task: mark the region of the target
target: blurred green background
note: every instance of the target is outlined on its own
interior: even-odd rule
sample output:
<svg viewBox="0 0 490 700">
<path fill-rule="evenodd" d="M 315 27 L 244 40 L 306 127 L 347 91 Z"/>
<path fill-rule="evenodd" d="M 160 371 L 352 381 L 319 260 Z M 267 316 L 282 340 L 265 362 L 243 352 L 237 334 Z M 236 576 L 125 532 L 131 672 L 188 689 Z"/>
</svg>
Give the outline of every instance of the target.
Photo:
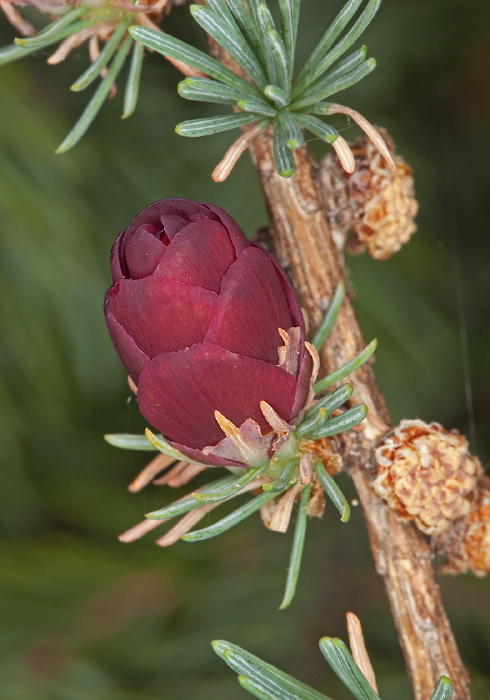
<svg viewBox="0 0 490 700">
<path fill-rule="evenodd" d="M 139 108 L 129 121 L 120 121 L 121 95 L 106 106 L 81 144 L 63 157 L 53 153 L 86 103 L 87 95 L 70 93 L 68 86 L 87 66 L 86 48 L 80 48 L 60 67 L 47 67 L 44 54 L 0 69 L 0 305 L 2 320 L 0 408 L 2 474 L 0 521 L 4 536 L 0 545 L 0 696 L 6 700 L 227 700 L 249 697 L 208 644 L 214 638 L 228 639 L 251 650 L 339 700 L 349 697 L 321 657 L 316 642 L 324 634 L 346 637 L 344 615 L 349 609 L 361 616 L 383 698 L 409 699 L 411 693 L 382 584 L 373 569 L 361 512 L 355 508 L 350 525 L 342 525 L 330 507 L 322 521 L 311 521 L 298 593 L 290 610 L 279 612 L 291 537 L 269 533 L 255 517 L 219 538 L 198 545 L 180 543 L 165 551 L 153 546 L 151 536 L 129 546 L 118 543 L 116 535 L 142 519 L 142 514 L 172 500 L 176 494 L 153 486 L 134 496 L 125 487 L 145 463 L 145 454 L 119 452 L 102 441 L 104 432 L 139 432 L 144 426 L 127 388 L 125 375 L 108 339 L 102 315 L 102 297 L 109 284 L 108 255 L 114 236 L 149 202 L 172 195 L 213 202 L 229 210 L 250 236 L 267 221 L 258 179 L 246 155 L 225 184 L 212 184 L 209 174 L 233 138 L 230 134 L 195 141 L 175 136 L 173 126 L 180 120 L 206 114 L 206 107 L 181 100 L 176 94 L 177 72 L 157 55 L 146 59 Z M 388 0 L 364 38 L 379 64 L 374 74 L 341 98 L 390 131 L 414 171 L 420 207 L 419 231 L 408 247 L 384 264 L 364 256 L 349 261 L 356 303 L 367 338 L 379 337 L 376 371 L 395 419 L 418 416 L 470 434 L 473 448 L 487 465 L 490 453 L 487 424 L 489 403 L 489 247 L 490 5 L 450 0 Z M 463 656 L 472 675 L 475 699 L 490 698 L 490 626 L 489 581 L 466 576 L 439 581 Z M 303 57 L 339 8 L 340 1 L 304 0 L 300 34 Z M 203 39 L 183 7 L 166 20 L 170 32 L 202 45 Z M 16 35 L 5 21 L 0 29 L 4 45 Z M 355 496 L 346 476 L 339 479 L 351 497 Z M 358 135 L 339 119 L 348 139 Z M 321 156 L 324 147 L 311 143 Z"/>
</svg>

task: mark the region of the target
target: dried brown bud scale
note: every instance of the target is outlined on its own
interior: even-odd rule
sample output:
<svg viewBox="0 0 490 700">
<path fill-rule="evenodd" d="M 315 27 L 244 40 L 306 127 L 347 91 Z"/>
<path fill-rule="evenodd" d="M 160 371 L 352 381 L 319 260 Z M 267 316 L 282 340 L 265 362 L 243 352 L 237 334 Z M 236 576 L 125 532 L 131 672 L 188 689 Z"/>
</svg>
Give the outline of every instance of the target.
<svg viewBox="0 0 490 700">
<path fill-rule="evenodd" d="M 334 476 L 340 472 L 342 467 L 342 459 L 340 455 L 335 453 L 332 449 L 333 438 L 321 438 L 317 440 L 301 440 L 299 447 L 302 452 L 311 454 L 312 458 L 321 461 L 325 469 L 330 476 Z"/>
<path fill-rule="evenodd" d="M 475 506 L 468 516 L 457 521 L 451 529 L 438 539 L 438 544 L 446 556 L 446 562 L 441 566 L 440 571 L 446 574 L 455 574 L 471 572 L 478 577 L 484 576 L 490 572 L 490 478 L 482 477 L 479 481 L 479 491 Z"/>
<path fill-rule="evenodd" d="M 311 493 L 307 508 L 307 512 L 310 517 L 316 517 L 320 518 L 323 516 L 326 504 L 326 501 L 324 489 L 318 478 L 315 478 L 311 487 Z"/>
<path fill-rule="evenodd" d="M 364 137 L 351 146 L 355 161 L 355 171 L 347 174 L 333 154 L 329 154 L 321 160 L 319 175 L 323 199 L 328 212 L 332 233 L 339 247 L 344 247 L 348 229 L 355 234 L 348 244 L 349 251 L 357 255 L 367 248 L 370 255 L 379 260 L 387 259 L 401 248 L 416 230 L 415 219 L 418 209 L 418 204 L 415 198 L 412 170 L 401 156 L 394 154 L 394 143 L 385 130 L 379 129 L 394 158 L 397 168 L 395 173 L 374 144 Z"/>
<path fill-rule="evenodd" d="M 478 478 L 482 471 L 479 460 L 469 454 L 467 440 L 455 430 L 447 431 L 437 423 L 427 424 L 420 420 L 403 420 L 396 428 L 385 436 L 375 452 L 377 467 L 377 476 L 373 483 L 373 487 L 377 494 L 386 501 L 400 520 L 412 520 L 421 531 L 429 535 L 437 535 L 447 531 L 455 520 L 469 514 L 476 498 Z"/>
</svg>

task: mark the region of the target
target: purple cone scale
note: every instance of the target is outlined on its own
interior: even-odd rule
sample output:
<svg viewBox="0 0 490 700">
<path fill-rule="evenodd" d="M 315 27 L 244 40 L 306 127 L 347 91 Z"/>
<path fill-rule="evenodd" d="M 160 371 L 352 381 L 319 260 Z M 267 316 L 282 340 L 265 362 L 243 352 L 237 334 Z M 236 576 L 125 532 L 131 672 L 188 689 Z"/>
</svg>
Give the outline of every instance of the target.
<svg viewBox="0 0 490 700">
<path fill-rule="evenodd" d="M 138 388 L 137 396 L 141 413 L 171 444 L 191 459 L 214 466 L 243 463 L 208 452 L 226 437 L 215 416 L 216 410 L 239 428 L 248 419 L 255 420 L 264 436 L 273 430 L 261 411 L 261 401 L 267 402 L 284 422 L 293 423 L 303 407 L 310 388 L 311 360 L 305 345 L 304 324 L 300 306 L 290 283 L 280 266 L 263 248 L 247 239 L 235 221 L 224 211 L 213 205 L 196 203 L 182 199 L 167 199 L 152 204 L 142 211 L 116 239 L 111 254 L 112 286 L 106 294 L 105 315 L 112 341 L 128 373 Z M 285 330 L 297 339 L 285 362 Z"/>
</svg>

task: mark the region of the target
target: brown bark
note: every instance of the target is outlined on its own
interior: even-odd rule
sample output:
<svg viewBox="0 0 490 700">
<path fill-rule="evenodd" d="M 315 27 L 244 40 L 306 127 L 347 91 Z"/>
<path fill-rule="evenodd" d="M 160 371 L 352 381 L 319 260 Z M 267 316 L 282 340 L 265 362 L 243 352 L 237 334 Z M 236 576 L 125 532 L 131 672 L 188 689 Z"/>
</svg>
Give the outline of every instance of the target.
<svg viewBox="0 0 490 700">
<path fill-rule="evenodd" d="M 391 424 L 390 417 L 370 366 L 366 365 L 348 379 L 355 387 L 354 399 L 369 406 L 368 417 L 357 431 L 353 431 L 343 439 L 342 450 L 345 463 L 357 489 L 364 512 L 377 571 L 384 579 L 401 645 L 412 680 L 416 700 L 428 700 L 440 675 L 447 675 L 453 680 L 457 700 L 467 700 L 471 697 L 468 688 L 469 676 L 460 658 L 435 579 L 428 541 L 414 526 L 400 523 L 371 489 L 373 448 L 376 440 Z M 254 140 L 250 148 L 252 158 L 260 176 L 267 204 L 276 254 L 283 265 L 289 271 L 313 331 L 318 325 L 339 282 L 344 277 L 342 260 L 330 234 L 316 179 L 316 166 L 305 148 L 296 152 L 297 171 L 291 179 L 284 179 L 276 174 L 272 155 L 270 133 L 265 133 Z M 346 298 L 328 341 L 321 354 L 323 368 L 331 372 L 356 355 L 366 346 L 350 300 Z"/>
</svg>

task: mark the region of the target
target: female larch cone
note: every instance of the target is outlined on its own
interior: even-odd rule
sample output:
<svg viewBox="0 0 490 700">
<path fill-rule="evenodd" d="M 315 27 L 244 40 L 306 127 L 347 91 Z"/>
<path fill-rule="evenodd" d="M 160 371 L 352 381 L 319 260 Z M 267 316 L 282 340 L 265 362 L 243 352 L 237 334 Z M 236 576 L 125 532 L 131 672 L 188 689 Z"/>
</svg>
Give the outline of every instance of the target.
<svg viewBox="0 0 490 700">
<path fill-rule="evenodd" d="M 278 263 L 259 245 L 248 241 L 236 222 L 224 211 L 213 205 L 196 203 L 182 199 L 166 199 L 152 204 L 142 211 L 116 239 L 111 254 L 112 286 L 106 294 L 105 313 L 110 335 L 122 362 L 138 389 L 137 396 L 141 413 L 175 447 L 192 460 L 213 466 L 232 465 L 241 466 L 262 464 L 273 449 L 273 441 L 280 437 L 281 426 L 293 425 L 309 394 L 312 362 L 306 346 L 302 313 L 292 286 Z"/>
</svg>

